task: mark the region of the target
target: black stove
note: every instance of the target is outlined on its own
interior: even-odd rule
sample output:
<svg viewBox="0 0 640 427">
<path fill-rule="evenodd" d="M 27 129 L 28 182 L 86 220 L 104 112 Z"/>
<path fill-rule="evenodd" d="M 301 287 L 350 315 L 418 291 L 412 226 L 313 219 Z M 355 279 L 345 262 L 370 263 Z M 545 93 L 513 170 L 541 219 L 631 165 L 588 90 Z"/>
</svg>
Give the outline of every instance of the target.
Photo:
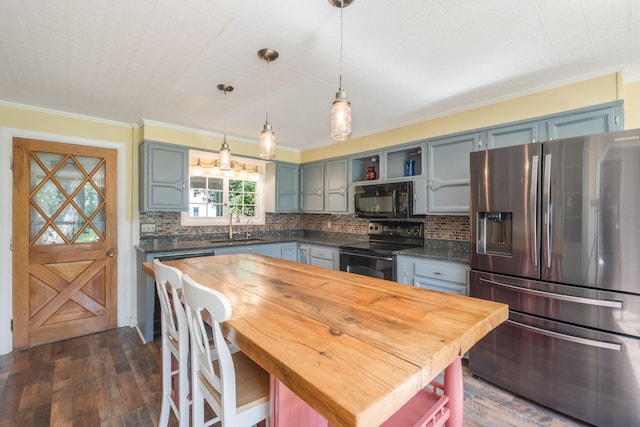
<svg viewBox="0 0 640 427">
<path fill-rule="evenodd" d="M 424 245 L 424 226 L 422 222 L 393 221 L 376 221 L 369 223 L 368 229 L 369 241 L 340 246 L 340 264 L 341 270 L 358 274 L 390 280 L 396 280 L 393 255 L 399 251 Z"/>
</svg>

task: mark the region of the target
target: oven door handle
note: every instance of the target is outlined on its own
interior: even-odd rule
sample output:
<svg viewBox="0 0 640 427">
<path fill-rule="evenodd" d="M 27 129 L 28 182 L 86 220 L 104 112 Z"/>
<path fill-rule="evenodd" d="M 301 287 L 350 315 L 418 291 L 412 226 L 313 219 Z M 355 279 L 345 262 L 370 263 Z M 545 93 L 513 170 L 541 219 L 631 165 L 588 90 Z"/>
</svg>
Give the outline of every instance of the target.
<svg viewBox="0 0 640 427">
<path fill-rule="evenodd" d="M 600 348 L 617 351 L 622 351 L 622 345 L 618 343 L 614 343 L 596 340 L 569 335 L 525 324 L 512 320 L 508 320 L 505 322 L 519 328 L 532 331 L 536 333 L 550 337 L 588 346 Z"/>
<path fill-rule="evenodd" d="M 516 286 L 483 278 L 480 278 L 480 281 L 501 287 L 512 289 L 522 293 L 547 298 L 576 303 L 604 307 L 622 309 L 623 307 L 623 301 L 617 300 L 603 300 L 591 298 L 560 294 Z"/>
<path fill-rule="evenodd" d="M 361 257 L 368 258 L 383 260 L 388 261 L 393 261 L 393 257 L 386 257 L 371 255 L 364 254 L 352 252 L 342 251 L 340 251 L 340 255 L 344 255 Z"/>
</svg>

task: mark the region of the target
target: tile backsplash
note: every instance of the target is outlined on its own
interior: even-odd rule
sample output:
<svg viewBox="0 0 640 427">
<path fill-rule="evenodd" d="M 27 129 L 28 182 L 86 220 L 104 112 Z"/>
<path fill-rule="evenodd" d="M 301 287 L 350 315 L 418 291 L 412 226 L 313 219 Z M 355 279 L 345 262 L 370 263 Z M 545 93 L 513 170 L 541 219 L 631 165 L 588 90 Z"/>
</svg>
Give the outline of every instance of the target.
<svg viewBox="0 0 640 427">
<path fill-rule="evenodd" d="M 241 224 L 234 227 L 234 231 L 239 232 L 250 231 L 254 234 L 267 235 L 296 235 L 305 231 L 319 231 L 358 234 L 367 234 L 368 219 L 357 218 L 351 214 L 301 214 L 267 213 L 265 219 L 265 225 L 252 226 L 252 230 L 245 230 L 246 226 Z M 155 233 L 141 233 L 141 238 L 177 238 L 184 240 L 194 240 L 209 239 L 213 235 L 223 235 L 228 231 L 228 226 L 190 226 L 186 227 L 180 225 L 180 213 L 174 212 L 146 212 L 140 214 L 140 224 L 155 224 Z M 469 241 L 470 228 L 468 216 L 428 216 L 424 218 L 415 218 L 411 221 L 424 221 L 425 238 L 432 239 L 464 241 Z"/>
</svg>

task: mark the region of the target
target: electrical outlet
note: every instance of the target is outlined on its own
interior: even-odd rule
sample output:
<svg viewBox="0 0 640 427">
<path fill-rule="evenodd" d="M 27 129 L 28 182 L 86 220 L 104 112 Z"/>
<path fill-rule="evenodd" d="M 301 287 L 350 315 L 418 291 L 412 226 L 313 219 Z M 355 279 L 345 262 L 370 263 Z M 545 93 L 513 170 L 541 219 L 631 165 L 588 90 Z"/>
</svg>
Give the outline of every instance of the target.
<svg viewBox="0 0 640 427">
<path fill-rule="evenodd" d="M 156 227 L 154 223 L 145 223 L 141 224 L 141 232 L 144 233 L 153 233 L 156 231 Z"/>
</svg>

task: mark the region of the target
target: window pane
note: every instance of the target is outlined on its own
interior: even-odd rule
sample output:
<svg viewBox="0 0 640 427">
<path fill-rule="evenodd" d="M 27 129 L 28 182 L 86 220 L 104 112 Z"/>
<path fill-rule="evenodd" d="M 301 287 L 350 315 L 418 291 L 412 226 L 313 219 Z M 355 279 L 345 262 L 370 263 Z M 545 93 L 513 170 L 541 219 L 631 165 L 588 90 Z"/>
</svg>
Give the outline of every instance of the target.
<svg viewBox="0 0 640 427">
<path fill-rule="evenodd" d="M 191 203 L 189 207 L 190 215 L 190 216 L 195 217 L 202 217 L 206 215 L 207 210 L 207 206 L 204 204 L 195 204 Z"/>
<path fill-rule="evenodd" d="M 233 192 L 242 192 L 243 190 L 243 181 L 237 180 L 230 180 L 229 183 L 229 190 Z"/>
<path fill-rule="evenodd" d="M 220 178 L 208 178 L 208 188 L 211 190 L 216 190 L 223 191 L 224 185 L 224 180 Z"/>
<path fill-rule="evenodd" d="M 255 204 L 255 194 L 253 193 L 246 193 L 244 196 L 243 200 L 243 204 L 247 205 L 251 205 Z"/>
<path fill-rule="evenodd" d="M 206 189 L 206 177 L 192 176 L 190 178 L 190 188 L 193 189 Z"/>
<path fill-rule="evenodd" d="M 247 192 L 251 192 L 255 193 L 256 191 L 256 182 L 254 181 L 245 181 L 245 191 Z"/>
<path fill-rule="evenodd" d="M 190 193 L 189 204 L 196 203 L 202 203 L 206 202 L 207 198 L 207 192 L 204 190 L 191 190 Z"/>
<path fill-rule="evenodd" d="M 221 204 L 217 205 L 209 205 L 208 208 L 209 208 L 208 217 L 222 217 L 223 215 L 223 206 L 224 205 Z"/>
</svg>

